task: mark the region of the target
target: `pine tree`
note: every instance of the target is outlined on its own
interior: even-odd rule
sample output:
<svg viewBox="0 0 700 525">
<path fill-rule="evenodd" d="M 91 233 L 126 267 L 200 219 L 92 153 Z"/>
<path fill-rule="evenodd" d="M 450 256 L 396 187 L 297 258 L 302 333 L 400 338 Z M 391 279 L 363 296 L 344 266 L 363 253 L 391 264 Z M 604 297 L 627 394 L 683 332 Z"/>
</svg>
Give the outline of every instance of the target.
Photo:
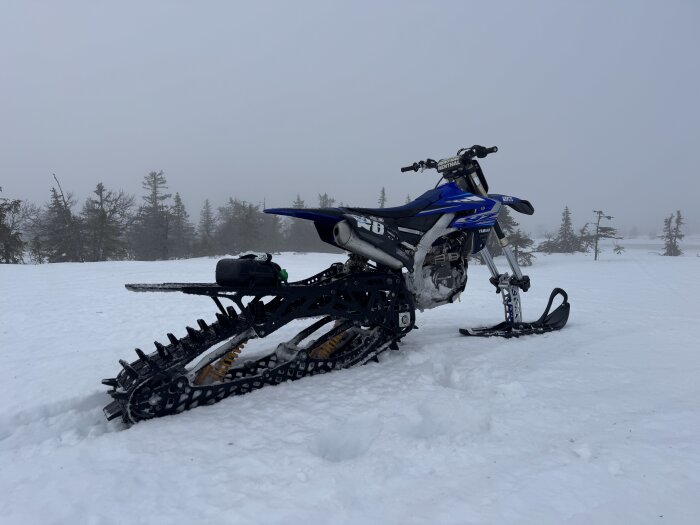
<svg viewBox="0 0 700 525">
<path fill-rule="evenodd" d="M 380 193 L 379 199 L 378 200 L 379 208 L 385 208 L 385 207 L 387 200 L 387 196 L 386 191 L 384 187 L 382 187 Z"/>
<path fill-rule="evenodd" d="M 668 217 L 664 219 L 664 225 L 661 237 L 664 241 L 664 256 L 678 256 L 682 254 L 682 250 L 680 249 L 679 242 L 685 235 L 681 232 L 681 227 L 684 223 L 680 210 L 677 210 L 676 215 L 672 214 Z"/>
<path fill-rule="evenodd" d="M 131 212 L 135 197 L 126 194 L 122 191 L 116 192 L 106 190 L 102 183 L 98 183 L 94 191 L 95 197 L 86 199 L 81 215 L 83 223 L 85 255 L 85 259 L 89 261 L 103 261 L 113 259 L 124 259 L 128 253 L 128 246 L 126 240 L 126 232 L 131 223 L 133 217 Z"/>
<path fill-rule="evenodd" d="M 579 246 L 579 242 L 573 229 L 571 214 L 567 206 L 562 214 L 562 222 L 558 234 L 558 239 L 560 244 L 560 248 L 563 253 L 572 253 L 578 250 Z"/>
<path fill-rule="evenodd" d="M 314 243 L 315 232 L 312 224 L 305 220 L 298 218 L 291 218 L 287 234 L 286 245 L 289 250 L 305 252 L 310 250 Z M 292 207 L 296 209 L 303 209 L 306 207 L 303 199 L 297 194 L 296 200 L 292 203 Z"/>
<path fill-rule="evenodd" d="M 221 253 L 240 253 L 246 251 L 258 251 L 267 241 L 263 238 L 264 224 L 264 218 L 258 206 L 231 197 L 224 207 L 219 208 L 218 223 L 216 234 L 217 245 Z"/>
<path fill-rule="evenodd" d="M 76 202 L 71 194 L 65 195 L 56 178 L 59 191 L 55 187 L 51 188 L 49 201 L 41 211 L 34 226 L 35 235 L 30 244 L 33 259 L 39 262 L 79 262 L 83 260 L 82 220 L 72 212 Z"/>
<path fill-rule="evenodd" d="M 286 238 L 282 244 L 286 250 L 304 252 L 335 252 L 337 250 L 321 240 L 315 227 L 313 222 L 299 218 L 292 218 L 288 220 L 289 226 L 286 232 Z M 291 206 L 296 209 L 303 209 L 306 207 L 303 199 L 298 194 L 295 200 Z"/>
<path fill-rule="evenodd" d="M 215 244 L 216 220 L 211 207 L 210 201 L 206 198 L 201 211 L 197 231 L 197 246 L 196 253 L 201 256 L 210 256 L 215 254 Z"/>
<path fill-rule="evenodd" d="M 0 263 L 4 263 L 15 264 L 23 262 L 23 254 L 26 243 L 22 239 L 18 220 L 22 204 L 21 200 L 13 199 L 0 198 Z"/>
<path fill-rule="evenodd" d="M 525 266 L 531 266 L 535 257 L 535 256 L 530 248 L 533 246 L 534 242 L 525 232 L 518 228 L 508 236 L 510 243 L 513 248 L 516 258 L 520 265 Z"/>
<path fill-rule="evenodd" d="M 282 222 L 279 216 L 273 214 L 261 213 L 261 219 L 260 245 L 259 249 L 268 252 L 280 251 L 282 247 Z"/>
<path fill-rule="evenodd" d="M 679 256 L 683 253 L 680 248 L 680 241 L 685 237 L 681 230 L 681 227 L 684 223 L 684 221 L 680 210 L 677 210 L 675 218 L 675 223 L 673 229 L 673 234 Z"/>
<path fill-rule="evenodd" d="M 594 212 L 597 216 L 596 228 L 593 236 L 594 260 L 598 260 L 598 256 L 601 251 L 599 247 L 600 240 L 605 238 L 618 239 L 618 232 L 614 227 L 606 226 L 601 226 L 600 222 L 604 218 L 611 221 L 613 217 L 605 214 L 602 210 L 595 210 Z"/>
<path fill-rule="evenodd" d="M 171 218 L 168 207 L 165 201 L 170 198 L 171 194 L 165 193 L 167 186 L 167 181 L 162 171 L 158 172 L 153 171 L 144 177 L 142 188 L 148 191 L 142 198 L 144 204 L 139 208 L 132 233 L 132 242 L 135 258 L 142 260 L 168 259 L 169 255 L 170 239 L 170 222 Z"/>
<path fill-rule="evenodd" d="M 184 204 L 178 192 L 175 193 L 174 202 L 169 211 L 170 217 L 170 247 L 169 251 L 170 257 L 177 258 L 184 258 L 190 256 L 192 252 L 192 246 L 194 238 L 194 228 L 191 223 Z"/>
<path fill-rule="evenodd" d="M 42 246 L 41 239 L 45 209 L 32 203 L 23 203 L 20 213 L 19 223 L 23 236 L 27 241 L 27 250 L 31 262 L 35 264 L 41 264 L 47 261 Z"/>
<path fill-rule="evenodd" d="M 567 205 L 562 213 L 562 222 L 556 235 L 547 235 L 547 239 L 538 246 L 537 250 L 547 253 L 572 253 L 582 250 L 581 240 L 574 231 L 570 212 Z"/>
<path fill-rule="evenodd" d="M 585 223 L 583 227 L 579 231 L 578 235 L 579 243 L 579 247 L 578 251 L 582 252 L 587 253 L 594 248 L 596 242 L 596 238 L 595 233 L 590 232 L 590 227 L 589 223 Z"/>
<path fill-rule="evenodd" d="M 322 194 L 319 194 L 319 207 L 322 208 L 328 208 L 333 207 L 334 203 L 335 203 L 335 199 L 332 198 L 326 193 Z"/>
</svg>

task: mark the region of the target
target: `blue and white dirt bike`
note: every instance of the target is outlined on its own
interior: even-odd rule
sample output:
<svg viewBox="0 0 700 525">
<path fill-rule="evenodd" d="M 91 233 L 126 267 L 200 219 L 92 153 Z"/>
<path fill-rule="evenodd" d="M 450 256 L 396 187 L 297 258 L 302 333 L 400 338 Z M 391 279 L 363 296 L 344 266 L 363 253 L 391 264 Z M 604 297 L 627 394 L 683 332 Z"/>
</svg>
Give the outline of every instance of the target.
<svg viewBox="0 0 700 525">
<path fill-rule="evenodd" d="M 497 219 L 504 204 L 521 213 L 531 214 L 535 211 L 528 201 L 512 196 L 488 193 L 488 185 L 477 159 L 496 152 L 496 147 L 475 146 L 459 150 L 455 156 L 437 161 L 430 159 L 402 168 L 401 172 L 435 169 L 446 182 L 402 207 L 377 209 L 344 207 L 313 209 L 270 209 L 265 212 L 312 220 L 322 240 L 349 252 L 349 258 L 303 281 L 287 282 L 286 271 L 277 265 L 269 254 L 252 254 L 217 262 L 216 283 L 126 284 L 131 291 L 181 292 L 211 297 L 218 308 L 215 322 L 197 321 L 197 328 L 187 327 L 185 337 L 178 338 L 171 334 L 149 354 L 136 348 L 137 360 L 120 362 L 122 369 L 115 378 L 103 380 L 113 400 L 104 410 L 107 419 L 122 418 L 126 424 L 177 413 L 270 385 L 366 363 L 388 349 L 398 350 L 398 342 L 415 327 L 415 312 L 454 302 L 465 289 L 469 254 L 479 254 L 491 272 L 491 282 L 502 296 L 506 320 L 492 327 L 460 330 L 461 335 L 514 337 L 562 329 L 569 318 L 569 304 L 565 291 L 555 288 L 540 319 L 529 323 L 522 322 L 520 293 L 529 290 L 530 280 L 521 270 Z M 312 323 L 266 355 L 246 358 L 240 355 L 247 340 L 266 337 L 293 320 L 310 319 Z M 500 273 L 486 245 L 492 231 L 497 237 L 512 273 Z M 550 312 L 555 297 L 561 296 L 562 303 Z"/>
</svg>

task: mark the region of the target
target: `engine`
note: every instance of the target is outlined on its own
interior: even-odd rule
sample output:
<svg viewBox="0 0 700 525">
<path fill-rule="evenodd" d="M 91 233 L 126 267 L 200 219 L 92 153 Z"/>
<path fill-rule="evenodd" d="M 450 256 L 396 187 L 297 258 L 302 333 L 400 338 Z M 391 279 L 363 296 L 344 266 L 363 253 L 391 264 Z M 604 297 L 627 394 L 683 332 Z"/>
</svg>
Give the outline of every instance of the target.
<svg viewBox="0 0 700 525">
<path fill-rule="evenodd" d="M 437 239 L 426 254 L 423 265 L 420 271 L 420 278 L 416 278 L 415 286 L 417 306 L 422 309 L 428 309 L 443 304 L 454 301 L 464 289 L 467 279 L 467 258 L 471 248 L 471 236 L 460 232 L 454 232 Z"/>
</svg>

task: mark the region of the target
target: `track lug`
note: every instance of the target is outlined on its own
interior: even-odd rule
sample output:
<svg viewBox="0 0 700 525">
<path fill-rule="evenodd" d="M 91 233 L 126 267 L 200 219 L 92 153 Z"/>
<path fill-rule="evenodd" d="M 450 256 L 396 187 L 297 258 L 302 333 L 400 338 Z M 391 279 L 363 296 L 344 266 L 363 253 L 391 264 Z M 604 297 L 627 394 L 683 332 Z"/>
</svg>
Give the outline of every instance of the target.
<svg viewBox="0 0 700 525">
<path fill-rule="evenodd" d="M 140 349 L 136 347 L 135 351 L 138 356 L 140 361 L 150 368 L 149 369 L 156 372 L 159 368 L 156 363 L 152 360 Z"/>
<path fill-rule="evenodd" d="M 231 319 L 236 319 L 238 316 L 234 307 L 230 305 L 226 307 L 226 311 Z"/>
<path fill-rule="evenodd" d="M 218 312 L 217 311 L 216 316 L 218 322 L 222 327 L 226 327 L 231 326 L 231 322 L 229 318 Z"/>
<path fill-rule="evenodd" d="M 197 342 L 201 342 L 203 338 L 202 334 L 198 332 L 198 331 L 191 327 L 187 326 L 186 329 L 188 335 L 191 341 Z"/>
<path fill-rule="evenodd" d="M 127 392 L 121 391 L 115 391 L 113 392 L 109 392 L 109 395 L 114 399 L 120 401 L 124 401 L 128 399 L 129 395 Z"/>
<path fill-rule="evenodd" d="M 127 374 L 133 379 L 137 379 L 139 376 L 138 372 L 127 362 L 124 360 L 119 360 L 119 362 L 122 367 Z"/>
<path fill-rule="evenodd" d="M 174 347 L 178 346 L 179 342 L 179 341 L 172 333 L 168 333 L 167 336 L 172 346 Z"/>
<path fill-rule="evenodd" d="M 200 328 L 203 332 L 205 332 L 209 330 L 209 327 L 206 322 L 202 319 L 198 319 L 197 322 Z"/>
<path fill-rule="evenodd" d="M 103 412 L 107 420 L 112 420 L 118 417 L 122 416 L 122 408 L 119 402 L 114 401 L 103 408 Z"/>
<path fill-rule="evenodd" d="M 115 378 L 110 378 L 106 379 L 103 379 L 101 382 L 103 385 L 116 388 L 119 384 L 117 379 Z"/>
<path fill-rule="evenodd" d="M 163 345 L 157 341 L 155 341 L 154 344 L 156 348 L 157 352 L 161 358 L 168 358 L 170 357 L 170 353 L 165 349 L 164 345 Z"/>
</svg>

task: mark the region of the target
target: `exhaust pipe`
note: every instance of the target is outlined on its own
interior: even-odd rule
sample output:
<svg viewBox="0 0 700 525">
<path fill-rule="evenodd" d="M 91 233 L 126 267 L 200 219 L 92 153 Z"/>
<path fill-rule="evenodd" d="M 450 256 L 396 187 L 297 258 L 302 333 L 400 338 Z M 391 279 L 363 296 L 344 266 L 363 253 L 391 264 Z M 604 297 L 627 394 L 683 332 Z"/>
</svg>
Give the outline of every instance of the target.
<svg viewBox="0 0 700 525">
<path fill-rule="evenodd" d="M 352 252 L 366 257 L 377 262 L 394 269 L 400 269 L 404 265 L 401 261 L 358 237 L 346 219 L 339 222 L 334 226 L 333 233 L 335 243 L 339 246 Z"/>
</svg>

